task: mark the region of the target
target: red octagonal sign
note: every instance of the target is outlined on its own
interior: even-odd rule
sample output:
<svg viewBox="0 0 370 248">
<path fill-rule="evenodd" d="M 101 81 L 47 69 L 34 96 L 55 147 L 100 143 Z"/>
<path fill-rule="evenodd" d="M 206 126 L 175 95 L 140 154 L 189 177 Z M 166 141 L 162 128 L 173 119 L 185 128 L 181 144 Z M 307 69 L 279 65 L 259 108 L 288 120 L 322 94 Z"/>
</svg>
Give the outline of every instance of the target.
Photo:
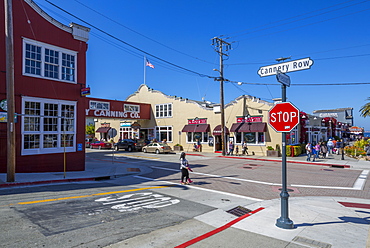
<svg viewBox="0 0 370 248">
<path fill-rule="evenodd" d="M 299 109 L 289 102 L 283 102 L 277 104 L 269 110 L 268 116 L 269 124 L 275 131 L 280 132 L 290 132 L 294 127 L 298 125 L 299 121 Z"/>
</svg>

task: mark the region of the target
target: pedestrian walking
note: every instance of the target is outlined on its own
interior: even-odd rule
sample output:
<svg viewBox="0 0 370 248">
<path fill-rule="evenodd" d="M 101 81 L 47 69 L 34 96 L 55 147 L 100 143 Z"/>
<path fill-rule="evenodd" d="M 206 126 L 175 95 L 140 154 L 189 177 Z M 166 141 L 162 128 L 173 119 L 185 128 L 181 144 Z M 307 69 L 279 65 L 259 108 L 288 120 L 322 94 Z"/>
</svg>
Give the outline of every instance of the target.
<svg viewBox="0 0 370 248">
<path fill-rule="evenodd" d="M 366 144 L 364 149 L 366 153 L 367 158 L 369 161 L 370 157 L 370 145 L 368 144 Z"/>
<path fill-rule="evenodd" d="M 181 183 L 182 185 L 187 184 L 189 184 L 188 180 L 189 178 L 189 169 L 188 160 L 186 158 L 186 153 L 184 152 L 182 152 L 180 156 L 180 161 L 181 179 Z"/>
<path fill-rule="evenodd" d="M 316 158 L 319 159 L 320 147 L 321 149 L 319 141 L 314 147 L 316 155 Z"/>
<path fill-rule="evenodd" d="M 312 147 L 310 142 L 308 142 L 305 147 L 306 151 L 307 159 L 305 160 L 310 161 L 310 159 L 312 152 Z"/>
<path fill-rule="evenodd" d="M 231 141 L 230 140 L 229 147 L 229 155 L 233 155 L 234 147 L 234 143 Z"/>
<path fill-rule="evenodd" d="M 331 154 L 333 153 L 334 144 L 332 140 L 333 139 L 329 139 L 326 145 L 327 145 L 328 153 Z"/>
<path fill-rule="evenodd" d="M 247 154 L 248 156 L 248 149 L 247 142 L 245 141 L 243 141 L 242 148 L 242 155 L 243 155 Z"/>
<path fill-rule="evenodd" d="M 237 144 L 235 147 L 235 155 L 238 156 L 239 156 L 239 148 Z"/>
<path fill-rule="evenodd" d="M 320 150 L 324 159 L 325 158 L 327 157 L 328 149 L 325 143 L 326 142 L 322 142 L 320 148 Z"/>
</svg>

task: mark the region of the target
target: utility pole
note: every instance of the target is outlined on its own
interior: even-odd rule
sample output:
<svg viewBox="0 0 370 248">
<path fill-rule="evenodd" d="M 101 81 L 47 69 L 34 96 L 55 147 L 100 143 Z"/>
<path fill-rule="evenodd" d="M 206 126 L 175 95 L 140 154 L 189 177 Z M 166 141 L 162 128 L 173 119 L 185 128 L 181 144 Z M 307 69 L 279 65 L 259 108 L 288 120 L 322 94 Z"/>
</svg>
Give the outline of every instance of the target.
<svg viewBox="0 0 370 248">
<path fill-rule="evenodd" d="M 231 49 L 231 44 L 218 37 L 214 37 L 212 40 L 212 45 L 215 46 L 215 50 L 219 53 L 220 62 L 220 66 L 219 70 L 215 69 L 213 70 L 219 71 L 220 75 L 219 79 L 215 79 L 216 81 L 220 81 L 220 98 L 221 118 L 221 137 L 222 155 L 225 156 L 226 154 L 226 149 L 225 145 L 226 139 L 225 125 L 224 106 L 224 94 L 223 85 L 224 81 L 226 81 L 223 76 L 223 64 L 224 56 L 229 56 L 222 51 L 227 51 Z"/>
<path fill-rule="evenodd" d="M 13 29 L 12 6 L 12 0 L 4 0 L 5 14 L 5 24 L 6 46 L 6 79 L 7 101 L 7 182 L 14 182 L 15 180 L 15 120 L 14 122 L 15 116 L 14 89 L 14 60 L 13 37 Z"/>
</svg>

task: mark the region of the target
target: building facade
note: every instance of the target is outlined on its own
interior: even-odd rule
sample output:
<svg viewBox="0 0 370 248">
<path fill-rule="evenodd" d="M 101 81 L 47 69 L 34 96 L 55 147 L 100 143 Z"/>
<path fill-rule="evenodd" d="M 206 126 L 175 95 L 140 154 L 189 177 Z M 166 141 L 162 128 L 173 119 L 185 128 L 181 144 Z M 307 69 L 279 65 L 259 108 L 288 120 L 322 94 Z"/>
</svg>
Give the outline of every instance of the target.
<svg viewBox="0 0 370 248">
<path fill-rule="evenodd" d="M 15 109 L 17 117 L 14 129 L 16 138 L 16 172 L 84 171 L 85 165 L 85 155 L 84 151 L 85 135 L 85 97 L 81 95 L 81 90 L 86 84 L 86 59 L 87 43 L 89 35 L 89 28 L 73 23 L 68 26 L 64 25 L 52 18 L 31 0 L 13 1 L 13 12 L 14 70 L 14 93 Z M 0 47 L 4 56 L 0 59 L 1 76 L 0 85 L 0 101 L 4 102 L 7 98 L 6 83 L 6 70 L 4 18 L 4 1 L 0 6 L 1 19 L 0 24 Z M 6 154 L 7 144 L 6 136 L 7 131 L 6 108 L 1 108 L 0 113 L 0 173 L 6 172 L 7 164 Z"/>
<path fill-rule="evenodd" d="M 202 147 L 202 151 L 209 152 L 213 152 L 222 150 L 221 143 L 221 128 L 220 106 L 212 103 L 195 101 L 175 96 L 170 96 L 156 90 L 151 89 L 146 85 L 141 85 L 136 92 L 127 97 L 126 101 L 151 104 L 151 118 L 141 125 L 140 130 L 144 129 L 147 136 L 139 137 L 145 139 L 162 141 L 165 140 L 171 147 L 179 143 L 185 151 L 192 151 L 194 144 L 200 143 Z M 248 151 L 257 155 L 265 155 L 267 146 L 277 147 L 275 145 L 281 145 L 281 134 L 276 132 L 267 124 L 268 120 L 268 112 L 273 104 L 251 96 L 244 95 L 225 105 L 225 123 L 227 138 L 227 144 L 231 141 L 241 149 L 241 145 L 245 140 L 248 145 Z"/>
<path fill-rule="evenodd" d="M 153 134 L 149 129 L 145 128 L 151 117 L 151 108 L 150 104 L 112 100 L 95 98 L 88 97 L 85 111 L 86 117 L 86 123 L 94 125 L 95 129 L 95 139 L 108 141 L 112 140 L 116 142 L 121 139 L 143 139 Z"/>
</svg>

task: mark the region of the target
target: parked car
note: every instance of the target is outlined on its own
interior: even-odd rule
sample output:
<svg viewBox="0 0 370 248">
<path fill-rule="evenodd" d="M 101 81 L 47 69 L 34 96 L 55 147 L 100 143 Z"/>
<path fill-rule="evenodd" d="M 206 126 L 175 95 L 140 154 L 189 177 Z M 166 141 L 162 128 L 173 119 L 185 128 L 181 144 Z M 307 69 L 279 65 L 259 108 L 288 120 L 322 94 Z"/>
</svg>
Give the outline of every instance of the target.
<svg viewBox="0 0 370 248">
<path fill-rule="evenodd" d="M 101 141 L 94 141 L 90 143 L 90 147 L 91 149 L 95 148 L 102 149 L 108 149 L 112 148 L 112 144 L 107 142 Z"/>
<path fill-rule="evenodd" d="M 156 154 L 163 153 L 167 153 L 172 152 L 172 150 L 170 146 L 165 143 L 161 143 L 153 142 L 155 143 L 151 143 L 143 147 L 142 150 L 144 153 L 151 152 L 155 152 Z"/>
<path fill-rule="evenodd" d="M 142 145 L 139 143 L 131 139 L 124 139 L 114 144 L 114 149 L 117 151 L 121 150 L 119 149 L 124 149 L 126 151 L 130 151 L 128 152 L 135 151 L 141 151 Z"/>
<path fill-rule="evenodd" d="M 86 138 L 85 141 L 85 146 L 86 148 L 90 148 L 90 145 L 93 140 L 92 138 Z"/>
</svg>

